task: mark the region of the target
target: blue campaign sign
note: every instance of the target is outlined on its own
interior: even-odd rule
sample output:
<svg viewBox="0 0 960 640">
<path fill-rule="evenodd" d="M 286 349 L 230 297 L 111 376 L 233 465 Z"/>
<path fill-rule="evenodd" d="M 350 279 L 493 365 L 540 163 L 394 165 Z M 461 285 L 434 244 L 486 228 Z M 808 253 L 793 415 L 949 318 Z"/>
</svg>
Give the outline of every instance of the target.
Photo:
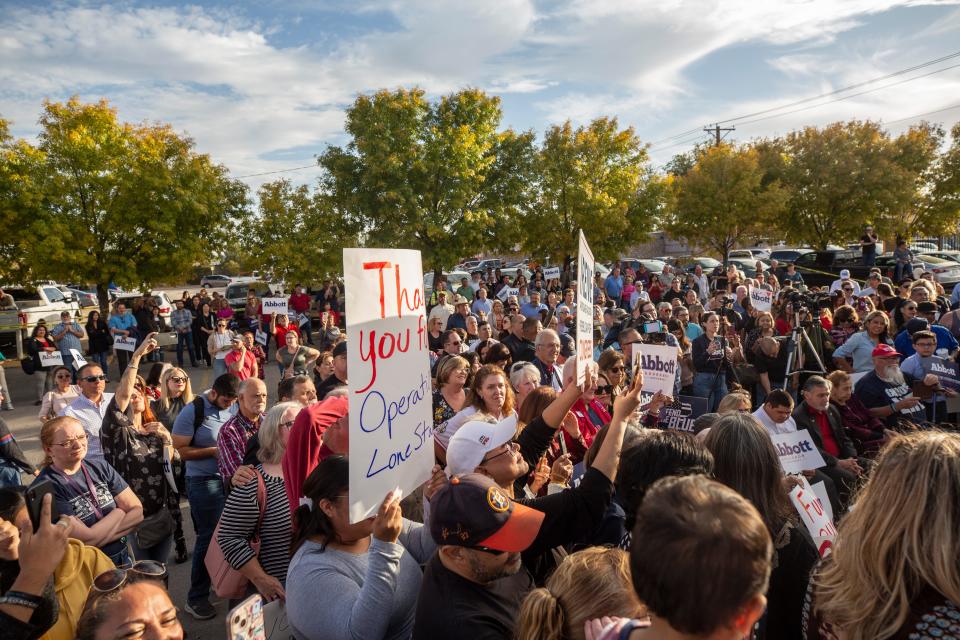
<svg viewBox="0 0 960 640">
<path fill-rule="evenodd" d="M 707 398 L 692 396 L 678 396 L 671 405 L 667 405 L 660 409 L 658 426 L 663 429 L 671 429 L 690 433 L 694 432 L 693 424 L 696 419 L 707 412 Z"/>
</svg>

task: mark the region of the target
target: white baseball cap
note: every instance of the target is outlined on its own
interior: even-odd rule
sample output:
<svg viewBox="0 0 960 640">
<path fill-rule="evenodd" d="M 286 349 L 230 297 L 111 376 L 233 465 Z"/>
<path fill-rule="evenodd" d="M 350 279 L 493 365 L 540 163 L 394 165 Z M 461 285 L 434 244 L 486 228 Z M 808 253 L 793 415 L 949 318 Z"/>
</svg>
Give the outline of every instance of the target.
<svg viewBox="0 0 960 640">
<path fill-rule="evenodd" d="M 516 414 L 501 421 L 494 423 L 479 421 L 471 421 L 461 426 L 451 438 L 448 444 L 446 454 L 447 465 L 446 471 L 449 476 L 471 473 L 480 465 L 486 454 L 512 440 L 516 434 L 517 422 Z"/>
<path fill-rule="evenodd" d="M 850 277 L 850 272 L 848 269 L 844 269 L 840 271 L 840 278 L 843 279 L 849 279 Z"/>
</svg>

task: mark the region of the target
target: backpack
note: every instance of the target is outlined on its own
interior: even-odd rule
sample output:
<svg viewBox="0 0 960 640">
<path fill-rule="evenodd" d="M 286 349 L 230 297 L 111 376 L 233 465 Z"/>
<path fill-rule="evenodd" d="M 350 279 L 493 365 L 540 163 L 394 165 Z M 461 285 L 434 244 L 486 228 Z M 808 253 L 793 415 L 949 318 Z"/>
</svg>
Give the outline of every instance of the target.
<svg viewBox="0 0 960 640">
<path fill-rule="evenodd" d="M 205 418 L 204 411 L 204 403 L 202 395 L 198 395 L 191 401 L 194 409 L 193 432 L 193 437 L 195 437 L 197 431 L 202 424 Z M 193 439 L 191 439 L 191 446 L 193 446 Z"/>
</svg>

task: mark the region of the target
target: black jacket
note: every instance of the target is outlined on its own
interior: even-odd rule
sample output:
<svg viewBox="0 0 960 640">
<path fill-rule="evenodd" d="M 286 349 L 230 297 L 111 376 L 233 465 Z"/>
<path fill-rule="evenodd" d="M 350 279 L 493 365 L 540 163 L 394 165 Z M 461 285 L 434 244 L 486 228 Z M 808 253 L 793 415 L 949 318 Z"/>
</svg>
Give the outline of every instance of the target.
<svg viewBox="0 0 960 640">
<path fill-rule="evenodd" d="M 808 411 L 808 406 L 804 400 L 796 408 L 793 413 L 793 417 L 797 425 L 797 430 L 806 429 L 809 433 L 827 465 L 831 467 L 836 465 L 838 458 L 827 453 L 823 448 L 823 442 L 821 434 L 815 419 Z M 826 412 L 831 431 L 840 451 L 840 459 L 857 458 L 857 451 L 852 441 L 843 429 L 843 421 L 837 409 L 832 405 L 828 405 Z"/>
</svg>

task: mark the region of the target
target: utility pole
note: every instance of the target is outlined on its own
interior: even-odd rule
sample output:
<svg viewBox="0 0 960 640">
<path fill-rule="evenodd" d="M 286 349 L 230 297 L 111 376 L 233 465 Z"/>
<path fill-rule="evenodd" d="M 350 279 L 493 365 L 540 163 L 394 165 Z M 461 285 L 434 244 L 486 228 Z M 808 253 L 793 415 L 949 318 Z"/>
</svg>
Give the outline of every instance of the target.
<svg viewBox="0 0 960 640">
<path fill-rule="evenodd" d="M 715 127 L 711 128 L 710 127 L 704 128 L 704 132 L 714 134 L 715 138 L 715 146 L 719 146 L 721 142 L 722 138 L 721 133 L 730 132 L 735 130 L 734 126 L 727 128 L 721 128 L 718 123 Z"/>
</svg>

